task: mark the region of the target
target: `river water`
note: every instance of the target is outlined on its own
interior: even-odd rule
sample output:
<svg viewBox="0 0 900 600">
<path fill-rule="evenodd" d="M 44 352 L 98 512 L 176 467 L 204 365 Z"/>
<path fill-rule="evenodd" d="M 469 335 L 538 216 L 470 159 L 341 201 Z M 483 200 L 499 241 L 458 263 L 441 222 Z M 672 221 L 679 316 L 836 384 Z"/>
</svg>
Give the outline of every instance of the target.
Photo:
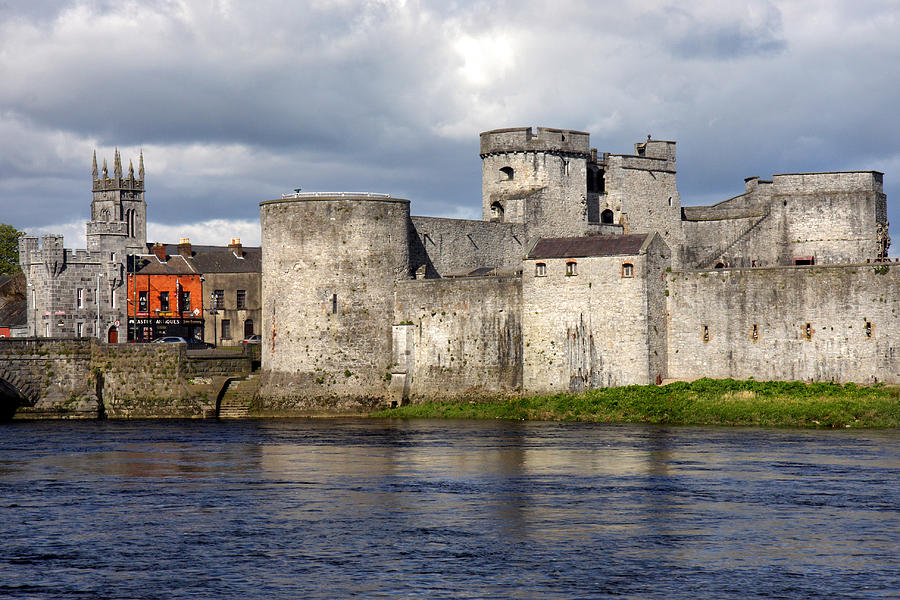
<svg viewBox="0 0 900 600">
<path fill-rule="evenodd" d="M 14 422 L 0 425 L 0 598 L 566 598 L 900 598 L 900 431 L 816 431 L 499 422 L 359 420 Z"/>
</svg>

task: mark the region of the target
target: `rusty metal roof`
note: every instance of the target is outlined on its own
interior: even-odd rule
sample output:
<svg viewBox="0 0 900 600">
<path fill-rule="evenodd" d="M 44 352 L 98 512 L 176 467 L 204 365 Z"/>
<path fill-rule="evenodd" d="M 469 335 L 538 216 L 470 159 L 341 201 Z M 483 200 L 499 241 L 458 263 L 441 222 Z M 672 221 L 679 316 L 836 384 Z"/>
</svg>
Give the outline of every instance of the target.
<svg viewBox="0 0 900 600">
<path fill-rule="evenodd" d="M 527 259 L 556 258 L 568 258 L 598 256 L 637 255 L 650 234 L 644 233 L 642 234 L 612 235 L 559 238 L 540 238 L 528 255 Z"/>
</svg>

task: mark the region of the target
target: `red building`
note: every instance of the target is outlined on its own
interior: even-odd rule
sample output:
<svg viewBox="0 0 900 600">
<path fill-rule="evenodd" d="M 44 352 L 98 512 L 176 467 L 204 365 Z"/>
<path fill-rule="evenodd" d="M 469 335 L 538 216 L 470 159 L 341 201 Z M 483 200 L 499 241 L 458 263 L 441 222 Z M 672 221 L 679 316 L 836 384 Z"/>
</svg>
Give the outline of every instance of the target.
<svg viewBox="0 0 900 600">
<path fill-rule="evenodd" d="M 128 316 L 127 333 L 129 341 L 147 342 L 163 336 L 177 336 L 202 339 L 204 326 L 202 283 L 201 275 L 186 257 L 180 254 L 168 256 L 164 245 L 156 243 L 150 256 L 137 257 L 129 267 L 128 280 Z"/>
</svg>

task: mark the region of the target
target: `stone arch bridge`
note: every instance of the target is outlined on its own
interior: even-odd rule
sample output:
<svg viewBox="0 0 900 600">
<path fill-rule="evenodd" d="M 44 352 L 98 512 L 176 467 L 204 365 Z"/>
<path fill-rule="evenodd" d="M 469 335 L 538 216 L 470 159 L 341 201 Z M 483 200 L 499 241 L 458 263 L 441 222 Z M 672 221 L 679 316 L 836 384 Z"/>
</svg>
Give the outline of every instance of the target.
<svg viewBox="0 0 900 600">
<path fill-rule="evenodd" d="M 189 352 L 180 344 L 106 344 L 93 339 L 61 339 L 28 338 L 24 339 L 0 339 L 0 419 L 19 418 L 87 418 L 108 417 L 158 418 L 165 417 L 184 418 L 217 416 L 218 405 L 230 382 L 248 377 L 254 367 L 254 357 L 244 352 L 210 351 Z"/>
</svg>

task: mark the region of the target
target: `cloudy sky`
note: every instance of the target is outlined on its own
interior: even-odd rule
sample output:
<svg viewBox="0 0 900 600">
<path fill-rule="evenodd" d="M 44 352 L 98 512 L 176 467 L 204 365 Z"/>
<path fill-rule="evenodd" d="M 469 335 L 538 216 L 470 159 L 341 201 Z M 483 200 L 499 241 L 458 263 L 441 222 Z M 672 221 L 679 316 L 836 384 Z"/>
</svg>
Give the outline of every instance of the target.
<svg viewBox="0 0 900 600">
<path fill-rule="evenodd" d="M 741 193 L 747 176 L 800 171 L 883 170 L 896 255 L 900 241 L 900 4 L 894 1 L 586 1 L 222 0 L 0 0 L 0 220 L 33 233 L 64 232 L 67 247 L 83 247 L 84 222 L 89 218 L 91 152 L 110 159 L 118 146 L 126 162 L 144 149 L 150 240 L 173 241 L 187 235 L 196 243 L 226 244 L 233 235 L 252 245 L 259 242 L 259 203 L 301 186 L 304 191 L 375 191 L 411 199 L 413 214 L 480 218 L 480 168 L 478 132 L 493 128 L 536 125 L 586 130 L 600 152 L 626 153 L 646 135 L 678 141 L 679 188 L 684 204 L 709 204 Z"/>
</svg>

